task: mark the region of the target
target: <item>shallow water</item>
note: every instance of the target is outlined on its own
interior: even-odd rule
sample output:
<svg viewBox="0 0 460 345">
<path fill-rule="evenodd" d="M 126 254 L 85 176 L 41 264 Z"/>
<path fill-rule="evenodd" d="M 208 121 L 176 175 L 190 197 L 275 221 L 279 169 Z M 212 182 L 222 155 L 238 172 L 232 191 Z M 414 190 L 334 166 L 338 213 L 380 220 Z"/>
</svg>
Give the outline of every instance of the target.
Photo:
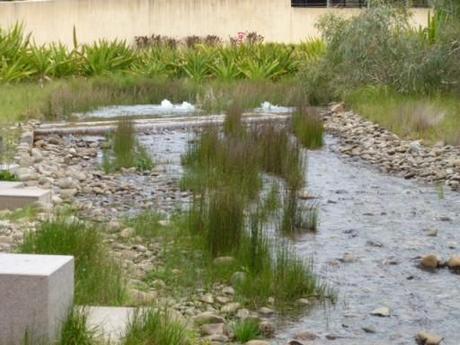
<svg viewBox="0 0 460 345">
<path fill-rule="evenodd" d="M 159 104 L 122 105 L 102 107 L 95 110 L 81 114 L 77 114 L 81 117 L 90 118 L 103 118 L 107 119 L 121 117 L 169 117 L 181 115 L 193 115 L 197 110 L 195 106 L 187 102 L 184 102 L 180 104 L 172 104 L 169 100 L 164 100 Z"/>
<path fill-rule="evenodd" d="M 101 107 L 89 112 L 75 114 L 78 118 L 93 119 L 111 119 L 125 117 L 140 118 L 163 117 L 194 116 L 201 111 L 196 106 L 187 102 L 183 102 L 179 104 L 174 104 L 165 99 L 159 104 L 118 105 Z M 265 101 L 257 108 L 252 110 L 257 113 L 274 114 L 284 114 L 291 113 L 294 109 L 291 107 L 286 107 L 272 104 L 269 102 Z"/>
<path fill-rule="evenodd" d="M 302 318 L 285 324 L 274 344 L 285 344 L 298 332 L 309 331 L 321 336 L 313 344 L 364 345 L 390 345 L 415 344 L 414 337 L 419 331 L 426 330 L 446 337 L 443 344 L 458 345 L 460 333 L 460 276 L 443 269 L 433 273 L 424 271 L 417 267 L 419 256 L 435 253 L 446 259 L 452 254 L 460 253 L 460 194 L 446 190 L 442 200 L 437 188 L 386 175 L 361 160 L 343 157 L 336 152 L 337 140 L 327 135 L 326 146 L 321 150 L 308 152 L 308 186 L 311 193 L 317 196 L 320 207 L 320 222 L 317 234 L 308 234 L 296 239 L 295 246 L 301 256 L 315 259 L 315 269 L 322 279 L 338 292 L 338 301 L 335 306 L 327 308 L 317 307 Z M 152 154 L 158 168 L 164 172 L 158 177 L 131 176 L 132 182 L 140 187 L 139 193 L 128 204 L 130 208 L 139 206 L 149 200 L 170 210 L 182 203 L 188 203 L 188 197 L 183 198 L 179 190 L 175 191 L 173 197 L 163 186 L 177 183 L 182 173 L 180 158 L 186 149 L 188 140 L 194 136 L 191 132 L 165 131 L 138 137 Z M 369 315 L 373 310 L 383 306 L 391 308 L 391 316 L 383 318 Z M 426 230 L 432 228 L 438 229 L 438 237 L 429 237 Z M 375 328 L 376 334 L 366 333 L 362 327 Z M 341 262 L 345 254 L 349 254 L 352 262 Z M 335 341 L 327 340 L 325 336 L 335 336 Z M 119 204 L 126 204 L 126 200 L 119 200 Z"/>
<path fill-rule="evenodd" d="M 314 258 L 316 272 L 338 292 L 338 303 L 328 308 L 316 307 L 306 317 L 287 324 L 274 344 L 284 344 L 296 334 L 303 331 L 309 331 L 321 336 L 314 344 L 328 343 L 354 345 L 415 344 L 414 337 L 419 331 L 427 330 L 445 337 L 445 344 L 458 344 L 457 338 L 460 334 L 460 276 L 443 269 L 433 273 L 424 271 L 417 267 L 419 256 L 435 253 L 447 259 L 450 254 L 460 253 L 460 194 L 446 190 L 442 200 L 437 188 L 386 175 L 361 160 L 343 157 L 336 152 L 337 140 L 327 135 L 325 149 L 308 152 L 308 187 L 310 192 L 319 197 L 320 213 L 319 231 L 296 239 L 295 246 L 301 256 Z M 157 162 L 161 162 L 173 178 L 179 178 L 182 172 L 180 157 L 186 150 L 186 140 L 194 136 L 190 133 L 170 131 L 158 135 L 142 137 L 142 142 L 149 148 Z M 369 315 L 373 310 L 383 306 L 391 308 L 391 316 L 383 318 Z M 428 237 L 426 229 L 438 228 L 438 237 Z M 348 252 L 355 261 L 345 263 L 340 261 Z M 366 333 L 362 327 L 375 328 L 376 334 Z M 333 341 L 325 339 L 327 334 L 338 338 Z"/>
<path fill-rule="evenodd" d="M 297 333 L 308 330 L 321 336 L 315 343 L 352 344 L 415 344 L 414 337 L 419 331 L 427 330 L 445 337 L 445 344 L 460 344 L 460 276 L 443 269 L 433 273 L 417 268 L 418 256 L 435 253 L 447 258 L 451 254 L 460 253 L 460 208 L 460 193 L 444 191 L 444 199 L 440 199 L 438 190 L 434 187 L 422 186 L 414 182 L 386 175 L 359 161 L 338 156 L 334 151 L 336 141 L 328 136 L 326 148 L 308 153 L 308 178 L 309 190 L 320 198 L 320 224 L 317 234 L 304 236 L 294 244 L 301 256 L 314 257 L 316 270 L 338 293 L 338 304 L 326 311 L 321 308 L 315 308 L 302 319 L 288 326 L 276 343 L 283 344 Z M 391 317 L 378 317 L 369 315 L 373 310 L 384 305 L 391 309 Z M 429 237 L 425 231 L 431 227 L 439 230 L 437 237 Z M 339 261 L 347 252 L 355 261 L 346 263 Z M 365 333 L 362 327 L 374 327 L 376 334 Z M 335 341 L 326 340 L 326 334 L 338 337 Z"/>
</svg>

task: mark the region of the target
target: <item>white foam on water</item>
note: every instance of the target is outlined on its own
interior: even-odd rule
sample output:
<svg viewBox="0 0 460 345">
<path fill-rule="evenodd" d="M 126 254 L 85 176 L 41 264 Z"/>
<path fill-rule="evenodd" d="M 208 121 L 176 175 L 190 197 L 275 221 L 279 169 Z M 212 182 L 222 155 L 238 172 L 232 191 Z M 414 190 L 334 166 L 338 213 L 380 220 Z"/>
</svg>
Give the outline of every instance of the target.
<svg viewBox="0 0 460 345">
<path fill-rule="evenodd" d="M 81 117 L 90 117 L 109 118 L 125 116 L 168 116 L 192 114 L 196 111 L 196 107 L 194 105 L 187 102 L 183 102 L 180 104 L 172 104 L 169 100 L 165 99 L 159 104 L 126 105 L 109 106 L 101 107 L 93 111 L 92 111 L 77 115 Z"/>
<path fill-rule="evenodd" d="M 294 111 L 296 109 L 293 107 L 289 107 L 274 105 L 267 101 L 266 101 L 262 103 L 261 103 L 260 107 L 255 109 L 256 112 L 273 113 L 290 113 Z"/>
</svg>

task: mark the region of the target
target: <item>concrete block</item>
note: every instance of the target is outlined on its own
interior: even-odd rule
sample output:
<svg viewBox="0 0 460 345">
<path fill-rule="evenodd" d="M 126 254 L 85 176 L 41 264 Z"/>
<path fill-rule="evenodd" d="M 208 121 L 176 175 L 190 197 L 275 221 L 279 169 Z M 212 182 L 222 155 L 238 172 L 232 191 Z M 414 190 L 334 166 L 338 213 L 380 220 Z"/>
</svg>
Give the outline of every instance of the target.
<svg viewBox="0 0 460 345">
<path fill-rule="evenodd" d="M 113 344 L 118 344 L 125 333 L 127 328 L 135 313 L 135 308 L 125 307 L 86 307 L 88 327 L 91 328 L 97 328 L 103 336 L 104 340 Z"/>
<path fill-rule="evenodd" d="M 25 188 L 8 188 L 2 189 L 0 185 L 0 210 L 6 209 L 13 210 L 27 206 L 34 203 L 38 203 L 43 205 L 47 205 L 51 203 L 51 192 L 52 191 L 33 187 Z"/>
<path fill-rule="evenodd" d="M 4 189 L 20 188 L 24 186 L 24 184 L 23 182 L 9 181 L 0 181 L 0 191 Z"/>
<path fill-rule="evenodd" d="M 72 256 L 42 255 L 7 254 L 0 253 L 0 345 L 17 345 L 22 343 L 26 332 L 34 344 L 43 341 L 47 343 L 53 342 L 57 339 L 61 324 L 66 318 L 69 311 L 73 304 L 74 288 L 74 260 Z"/>
</svg>

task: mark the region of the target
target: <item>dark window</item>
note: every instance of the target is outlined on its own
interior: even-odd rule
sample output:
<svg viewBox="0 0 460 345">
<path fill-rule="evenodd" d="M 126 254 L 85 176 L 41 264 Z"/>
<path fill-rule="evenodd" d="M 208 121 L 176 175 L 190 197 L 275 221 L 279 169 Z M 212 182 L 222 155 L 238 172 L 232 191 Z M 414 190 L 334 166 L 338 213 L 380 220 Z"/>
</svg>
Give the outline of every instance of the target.
<svg viewBox="0 0 460 345">
<path fill-rule="evenodd" d="M 366 7 L 367 5 L 367 0 L 330 0 L 330 6 L 333 7 Z"/>
<path fill-rule="evenodd" d="M 294 7 L 327 7 L 327 0 L 291 0 L 291 6 Z"/>
</svg>

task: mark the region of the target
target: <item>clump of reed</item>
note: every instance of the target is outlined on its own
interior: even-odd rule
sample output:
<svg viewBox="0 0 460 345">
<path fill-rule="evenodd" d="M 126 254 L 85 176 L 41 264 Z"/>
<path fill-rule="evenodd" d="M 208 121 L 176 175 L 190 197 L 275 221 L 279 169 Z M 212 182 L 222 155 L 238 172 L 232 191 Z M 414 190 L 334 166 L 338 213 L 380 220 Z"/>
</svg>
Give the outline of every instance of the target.
<svg viewBox="0 0 460 345">
<path fill-rule="evenodd" d="M 255 138 L 259 152 L 259 159 L 264 171 L 282 178 L 286 181 L 288 188 L 295 190 L 300 190 L 304 184 L 304 164 L 303 153 L 297 142 L 291 138 L 288 128 L 284 125 L 279 126 L 269 123 L 254 128 L 252 133 Z"/>
<path fill-rule="evenodd" d="M 98 344 L 97 338 L 98 334 L 98 330 L 95 328 L 89 328 L 87 320 L 87 314 L 85 309 L 78 307 L 71 310 L 61 329 L 60 338 L 58 345 L 94 345 Z"/>
<path fill-rule="evenodd" d="M 188 188 L 196 192 L 202 192 L 211 189 L 217 189 L 226 187 L 237 189 L 239 193 L 249 199 L 254 197 L 261 188 L 261 182 L 258 165 L 257 153 L 250 137 L 243 134 L 240 136 L 222 136 L 217 127 L 207 127 L 201 134 L 197 140 L 191 142 L 188 151 L 183 157 L 183 163 L 186 167 L 185 175 L 182 180 L 183 187 Z"/>
<path fill-rule="evenodd" d="M 151 307 L 147 309 L 137 310 L 130 322 L 121 341 L 121 345 L 144 345 L 148 344 L 169 345 L 186 345 L 190 344 L 190 337 L 184 325 L 174 319 L 168 311 L 164 309 Z"/>
<path fill-rule="evenodd" d="M 103 168 L 107 173 L 119 170 L 123 168 L 135 168 L 139 171 L 147 171 L 153 169 L 153 162 L 146 150 L 137 140 L 133 121 L 127 118 L 120 118 L 118 122 L 117 126 L 113 134 L 109 139 L 108 148 L 104 150 L 103 159 Z"/>
<path fill-rule="evenodd" d="M 282 217 L 280 227 L 281 233 L 288 235 L 298 233 L 302 233 L 308 231 L 317 231 L 318 223 L 318 208 L 316 204 L 309 204 L 301 205 L 295 191 L 290 190 L 286 192 L 283 203 Z"/>
<path fill-rule="evenodd" d="M 302 259 L 297 256 L 294 249 L 286 242 L 282 241 L 277 243 L 269 240 L 264 233 L 263 225 L 256 215 L 250 219 L 250 229 L 246 232 L 246 236 L 237 257 L 240 267 L 244 268 L 245 276 L 234 284 L 236 290 L 242 300 L 249 305 L 256 307 L 266 304 L 270 296 L 275 299 L 275 305 L 282 312 L 287 311 L 292 308 L 295 301 L 300 298 L 327 299 L 334 300 L 334 294 L 325 284 L 321 283 L 313 272 L 311 262 Z"/>
<path fill-rule="evenodd" d="M 36 231 L 26 233 L 22 244 L 19 248 L 20 253 L 26 253 L 58 255 L 73 255 L 75 259 L 75 303 L 82 305 L 121 305 L 127 300 L 126 287 L 121 268 L 118 262 L 110 256 L 109 251 L 103 242 L 102 236 L 97 228 L 91 224 L 65 217 L 60 217 L 41 223 Z"/>
<path fill-rule="evenodd" d="M 310 107 L 300 106 L 292 116 L 292 130 L 295 135 L 300 143 L 306 148 L 311 149 L 316 149 L 322 147 L 323 143 L 323 137 L 324 127 L 322 119 L 320 114 L 315 109 Z"/>
<path fill-rule="evenodd" d="M 261 334 L 259 327 L 259 323 L 251 319 L 242 320 L 235 322 L 232 326 L 233 333 L 236 340 L 241 343 L 245 343 L 251 340 L 257 339 Z"/>
</svg>

